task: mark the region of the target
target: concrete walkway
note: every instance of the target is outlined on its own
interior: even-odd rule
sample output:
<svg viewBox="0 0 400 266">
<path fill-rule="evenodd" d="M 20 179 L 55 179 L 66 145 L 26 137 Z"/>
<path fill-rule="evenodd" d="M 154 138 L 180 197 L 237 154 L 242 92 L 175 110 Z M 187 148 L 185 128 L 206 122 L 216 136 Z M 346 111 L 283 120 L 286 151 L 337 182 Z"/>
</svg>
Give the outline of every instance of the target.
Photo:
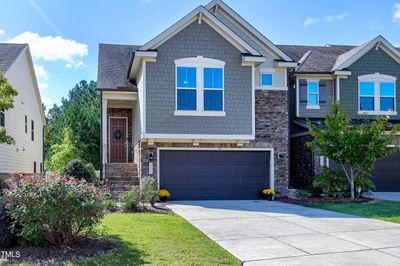
<svg viewBox="0 0 400 266">
<path fill-rule="evenodd" d="M 395 201 L 400 201 L 400 192 L 373 192 L 372 194 L 372 198 L 384 200 Z"/>
<path fill-rule="evenodd" d="M 247 265 L 364 265 L 400 265 L 400 224 L 353 216 L 278 202 L 258 201 L 181 201 L 168 203 L 168 206 L 176 213 L 184 218 Z"/>
</svg>

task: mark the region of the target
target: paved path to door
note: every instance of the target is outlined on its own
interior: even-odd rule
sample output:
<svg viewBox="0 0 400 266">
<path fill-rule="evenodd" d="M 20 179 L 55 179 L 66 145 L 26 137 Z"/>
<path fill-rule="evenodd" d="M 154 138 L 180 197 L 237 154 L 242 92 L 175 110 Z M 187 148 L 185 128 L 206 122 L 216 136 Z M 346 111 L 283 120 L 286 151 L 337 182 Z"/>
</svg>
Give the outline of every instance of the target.
<svg viewBox="0 0 400 266">
<path fill-rule="evenodd" d="M 168 206 L 176 213 L 184 218 L 247 265 L 360 265 L 364 266 L 369 265 L 400 265 L 400 224 L 353 216 L 278 202 L 256 201 L 180 201 L 168 203 Z"/>
</svg>

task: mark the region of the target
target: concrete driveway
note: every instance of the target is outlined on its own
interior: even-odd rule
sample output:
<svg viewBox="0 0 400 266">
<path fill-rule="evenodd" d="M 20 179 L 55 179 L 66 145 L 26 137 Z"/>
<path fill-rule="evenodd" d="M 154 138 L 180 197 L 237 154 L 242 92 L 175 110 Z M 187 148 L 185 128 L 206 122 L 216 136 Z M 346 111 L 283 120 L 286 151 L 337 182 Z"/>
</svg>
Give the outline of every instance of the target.
<svg viewBox="0 0 400 266">
<path fill-rule="evenodd" d="M 395 201 L 400 201 L 400 192 L 373 192 L 372 194 L 372 198 L 384 200 Z"/>
<path fill-rule="evenodd" d="M 400 265 L 400 224 L 391 223 L 382 221 L 354 216 L 278 202 L 258 201 L 180 201 L 168 203 L 168 206 L 176 213 L 184 218 L 247 265 L 359 265 Z"/>
</svg>

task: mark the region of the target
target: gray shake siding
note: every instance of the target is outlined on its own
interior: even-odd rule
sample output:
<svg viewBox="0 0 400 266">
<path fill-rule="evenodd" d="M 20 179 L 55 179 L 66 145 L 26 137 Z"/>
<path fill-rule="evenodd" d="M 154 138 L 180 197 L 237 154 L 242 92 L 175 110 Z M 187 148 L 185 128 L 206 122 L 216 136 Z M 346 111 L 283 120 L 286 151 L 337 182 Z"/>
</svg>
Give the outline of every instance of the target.
<svg viewBox="0 0 400 266">
<path fill-rule="evenodd" d="M 164 134 L 210 134 L 233 135 L 252 135 L 252 96 L 251 67 L 242 67 L 241 62 L 241 53 L 232 45 L 206 23 L 199 24 L 195 21 L 163 44 L 157 49 L 158 55 L 156 63 L 146 63 L 146 133 L 153 134 L 157 133 Z M 226 117 L 175 116 L 175 65 L 174 60 L 183 58 L 201 56 L 225 61 L 224 94 L 224 104 Z"/>
<path fill-rule="evenodd" d="M 306 109 L 307 103 L 300 102 L 299 109 L 299 117 L 316 118 L 323 118 L 331 109 L 331 101 L 334 96 L 334 81 L 332 80 L 324 80 L 324 81 L 326 85 L 326 94 L 325 103 L 319 103 L 320 107 L 320 109 Z M 300 92 L 301 94 L 304 93 L 306 94 L 306 92 Z M 304 98 L 306 99 L 307 96 L 305 94 Z M 301 95 L 299 99 L 303 98 Z"/>
<path fill-rule="evenodd" d="M 358 117 L 358 76 L 377 73 L 393 76 L 397 77 L 396 86 L 396 109 L 399 115 L 389 117 L 392 119 L 400 119 L 399 105 L 400 99 L 400 87 L 399 83 L 400 75 L 400 64 L 382 50 L 379 48 L 378 50 L 372 49 L 354 63 L 349 68 L 353 74 L 346 79 L 340 79 L 340 100 L 348 114 L 354 117 Z"/>
</svg>

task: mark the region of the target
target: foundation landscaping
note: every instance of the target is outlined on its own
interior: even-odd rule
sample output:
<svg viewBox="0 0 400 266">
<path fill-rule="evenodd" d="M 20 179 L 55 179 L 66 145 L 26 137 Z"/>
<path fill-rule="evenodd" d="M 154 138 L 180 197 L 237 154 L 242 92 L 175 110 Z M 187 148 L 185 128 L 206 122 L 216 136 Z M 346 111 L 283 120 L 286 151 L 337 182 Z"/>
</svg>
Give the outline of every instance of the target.
<svg viewBox="0 0 400 266">
<path fill-rule="evenodd" d="M 86 165 L 75 161 L 70 165 L 68 173 L 75 176 L 62 175 L 32 176 L 23 176 L 16 174 L 6 183 L 1 183 L 0 220 L 0 265 L 9 263 L 22 265 L 45 264 L 87 265 L 137 265 L 142 264 L 165 265 L 241 265 L 238 260 L 182 218 L 174 214 L 159 201 L 159 196 L 168 198 L 169 192 L 157 190 L 155 179 L 143 178 L 140 186 L 133 186 L 129 192 L 122 193 L 118 199 L 111 198 L 92 177 L 86 176 L 91 171 L 83 171 Z"/>
</svg>

